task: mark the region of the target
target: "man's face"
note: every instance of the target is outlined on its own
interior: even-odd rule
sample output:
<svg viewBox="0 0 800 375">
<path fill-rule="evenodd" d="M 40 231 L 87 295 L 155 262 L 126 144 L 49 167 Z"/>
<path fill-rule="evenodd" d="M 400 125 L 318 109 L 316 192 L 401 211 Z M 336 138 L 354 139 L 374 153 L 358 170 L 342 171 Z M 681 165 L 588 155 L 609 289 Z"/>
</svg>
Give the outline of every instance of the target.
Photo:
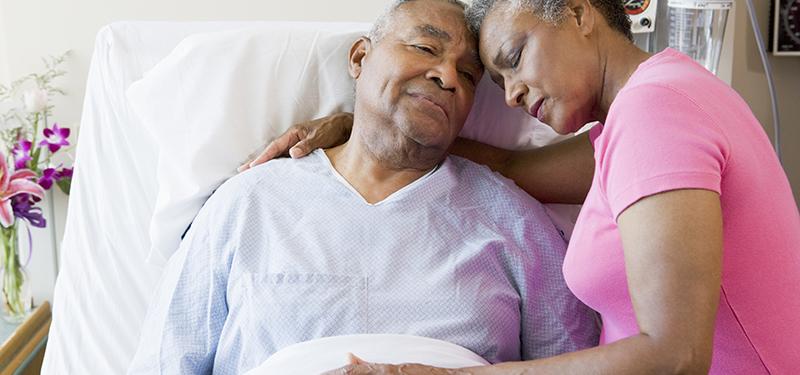
<svg viewBox="0 0 800 375">
<path fill-rule="evenodd" d="M 396 139 L 392 143 L 405 143 L 405 148 L 410 141 L 422 147 L 445 151 L 460 132 L 472 106 L 476 86 L 482 74 L 482 68 L 477 52 L 477 42 L 467 30 L 462 9 L 444 1 L 420 0 L 403 4 L 387 24 L 382 39 L 376 42 L 364 40 L 356 43 L 352 52 L 357 55 L 360 42 L 363 49 L 363 57 L 354 69 L 354 59 L 351 55 L 351 71 L 357 80 L 356 111 L 366 112 L 374 117 L 375 122 L 389 127 Z"/>
</svg>

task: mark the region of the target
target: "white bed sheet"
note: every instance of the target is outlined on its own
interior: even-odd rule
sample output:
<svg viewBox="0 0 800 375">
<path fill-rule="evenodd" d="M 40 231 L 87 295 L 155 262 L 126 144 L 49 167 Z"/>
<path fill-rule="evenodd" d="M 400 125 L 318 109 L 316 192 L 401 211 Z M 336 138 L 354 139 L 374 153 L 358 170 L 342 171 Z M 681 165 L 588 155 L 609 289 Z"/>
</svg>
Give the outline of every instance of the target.
<svg viewBox="0 0 800 375">
<path fill-rule="evenodd" d="M 62 266 L 56 282 L 53 306 L 53 319 L 42 374 L 123 374 L 134 353 L 149 298 L 158 280 L 160 269 L 144 262 L 150 248 L 148 229 L 157 190 L 155 167 L 157 150 L 149 135 L 130 112 L 124 95 L 127 87 L 163 58 L 186 36 L 194 33 L 250 27 L 252 22 L 120 22 L 106 26 L 98 33 L 87 85 L 76 157 L 75 170 L 60 261 Z"/>
</svg>

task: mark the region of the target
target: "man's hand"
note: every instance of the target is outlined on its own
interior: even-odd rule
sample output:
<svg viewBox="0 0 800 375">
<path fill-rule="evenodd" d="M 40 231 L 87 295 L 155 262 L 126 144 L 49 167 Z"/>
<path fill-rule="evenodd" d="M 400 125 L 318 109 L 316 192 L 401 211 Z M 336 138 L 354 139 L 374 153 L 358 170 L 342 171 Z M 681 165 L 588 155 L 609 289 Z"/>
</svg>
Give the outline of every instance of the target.
<svg viewBox="0 0 800 375">
<path fill-rule="evenodd" d="M 341 368 L 329 371 L 322 375 L 360 375 L 364 374 L 377 375 L 458 375 L 458 370 L 437 368 L 429 366 L 417 364 L 405 364 L 397 365 L 377 364 L 369 363 L 349 353 L 350 364 Z"/>
<path fill-rule="evenodd" d="M 290 156 L 295 159 L 305 156 L 317 148 L 326 148 L 336 146 L 346 142 L 349 137 L 352 128 L 353 114 L 343 112 L 326 117 L 295 125 L 290 128 L 283 134 L 269 143 L 262 153 L 254 159 L 243 164 L 237 170 L 241 172 L 260 164 L 281 156 Z"/>
</svg>

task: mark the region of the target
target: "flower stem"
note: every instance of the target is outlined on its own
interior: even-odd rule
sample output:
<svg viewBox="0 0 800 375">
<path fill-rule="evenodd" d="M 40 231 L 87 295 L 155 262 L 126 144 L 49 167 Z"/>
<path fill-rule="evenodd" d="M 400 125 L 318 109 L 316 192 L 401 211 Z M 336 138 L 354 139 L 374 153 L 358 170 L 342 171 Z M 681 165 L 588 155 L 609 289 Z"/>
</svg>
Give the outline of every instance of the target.
<svg viewBox="0 0 800 375">
<path fill-rule="evenodd" d="M 39 171 L 39 158 L 41 149 L 37 147 L 36 136 L 37 138 L 40 115 L 37 111 L 34 116 L 33 132 L 32 137 L 31 151 L 32 157 L 30 169 L 38 173 Z M 45 128 L 47 125 L 45 123 Z"/>
<path fill-rule="evenodd" d="M 22 292 L 24 277 L 19 260 L 19 255 L 17 249 L 17 235 L 16 230 L 17 228 L 16 223 L 10 227 L 1 229 L 2 234 L 3 262 L 3 280 L 2 291 L 4 299 L 4 307 L 8 315 L 15 317 L 22 317 L 26 312 L 26 302 Z"/>
</svg>

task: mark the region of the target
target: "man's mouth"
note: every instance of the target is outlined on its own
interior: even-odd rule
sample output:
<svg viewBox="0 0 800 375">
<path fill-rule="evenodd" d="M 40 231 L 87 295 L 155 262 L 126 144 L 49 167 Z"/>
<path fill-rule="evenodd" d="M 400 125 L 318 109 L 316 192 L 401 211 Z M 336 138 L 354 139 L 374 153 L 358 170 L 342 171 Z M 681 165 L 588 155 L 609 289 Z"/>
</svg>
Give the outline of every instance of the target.
<svg viewBox="0 0 800 375">
<path fill-rule="evenodd" d="M 449 114 L 445 102 L 431 95 L 420 93 L 411 93 L 410 96 L 414 97 L 419 102 L 424 105 L 428 105 L 437 108 L 444 114 L 445 118 L 449 119 Z"/>
</svg>

